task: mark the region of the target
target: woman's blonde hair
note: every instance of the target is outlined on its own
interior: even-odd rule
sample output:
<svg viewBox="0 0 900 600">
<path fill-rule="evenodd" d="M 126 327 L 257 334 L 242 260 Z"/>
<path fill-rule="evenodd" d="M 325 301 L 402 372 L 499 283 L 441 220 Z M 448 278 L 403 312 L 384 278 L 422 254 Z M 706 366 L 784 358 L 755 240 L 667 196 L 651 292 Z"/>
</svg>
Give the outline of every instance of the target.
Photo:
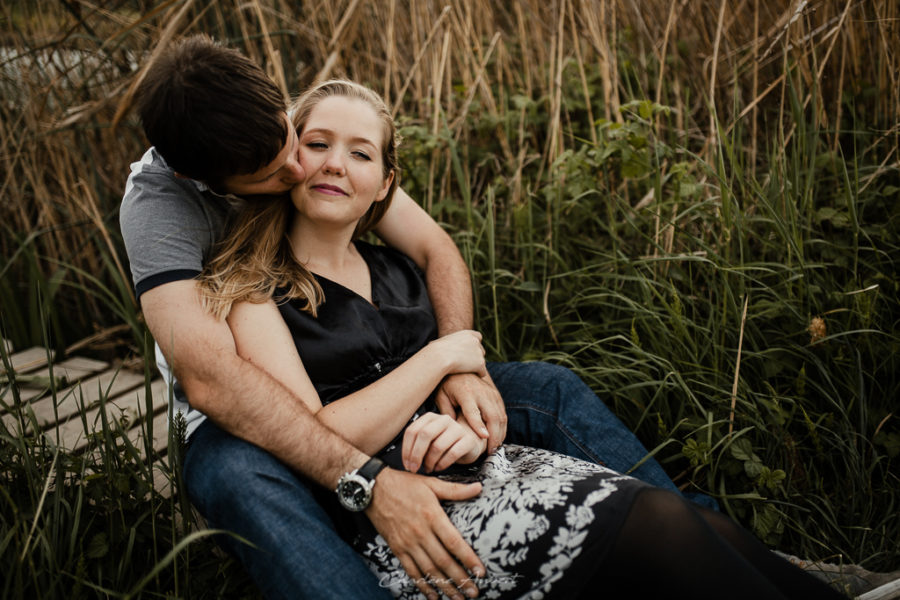
<svg viewBox="0 0 900 600">
<path fill-rule="evenodd" d="M 277 197 L 248 199 L 243 207 L 229 223 L 222 239 L 214 248 L 214 256 L 207 264 L 199 279 L 204 308 L 219 320 L 226 318 L 235 302 L 247 301 L 260 303 L 274 297 L 280 302 L 297 298 L 305 300 L 304 310 L 316 316 L 318 307 L 324 299 L 322 290 L 314 276 L 294 258 L 289 236 L 294 207 L 289 194 Z M 373 108 L 383 124 L 382 157 L 384 179 L 395 174 L 384 200 L 372 204 L 354 230 L 353 239 L 357 239 L 374 228 L 389 208 L 399 177 L 396 128 L 389 110 L 379 95 L 362 85 L 344 80 L 331 80 L 317 85 L 304 93 L 293 103 L 290 111 L 294 127 L 301 132 L 315 106 L 328 97 L 343 97 L 362 100 Z"/>
</svg>

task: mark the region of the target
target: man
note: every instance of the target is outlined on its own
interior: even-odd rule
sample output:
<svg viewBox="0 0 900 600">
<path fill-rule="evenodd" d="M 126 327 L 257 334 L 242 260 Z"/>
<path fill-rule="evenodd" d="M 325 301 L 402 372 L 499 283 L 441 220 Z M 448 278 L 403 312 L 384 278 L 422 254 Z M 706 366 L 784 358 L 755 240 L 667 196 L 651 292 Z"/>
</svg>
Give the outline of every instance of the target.
<svg viewBox="0 0 900 600">
<path fill-rule="evenodd" d="M 120 222 L 145 320 L 157 343 L 160 369 L 176 376 L 174 410 L 185 416 L 189 435 L 183 473 L 189 497 L 211 526 L 231 530 L 254 545 L 228 538 L 222 541 L 241 560 L 266 597 L 387 597 L 359 557 L 340 538 L 315 496 L 337 489 L 344 505 L 365 513 L 423 592 L 435 598 L 435 588 L 453 598 L 478 594 L 470 575 L 482 575 L 484 567 L 444 514 L 438 500 L 468 499 L 479 492 L 479 485 L 463 486 L 388 468 L 378 471 L 375 462 L 321 424 L 294 394 L 252 364 L 239 358 L 228 326 L 205 313 L 195 282 L 238 195 L 262 203 L 267 195 L 282 194 L 305 177 L 298 160 L 298 138 L 290 124 L 281 92 L 256 65 L 240 54 L 199 35 L 175 45 L 149 68 L 138 92 L 141 121 L 153 147 L 132 167 L 121 206 Z M 546 363 L 488 364 L 489 378 L 465 373 L 446 378 L 437 399 L 442 412 L 461 411 L 493 450 L 504 440 L 542 447 L 627 470 L 646 455 L 646 450 L 572 372 Z M 409 255 L 425 272 L 441 335 L 473 327 L 469 273 L 450 237 L 400 189 L 390 209 L 375 231 L 382 240 Z M 675 489 L 658 464 L 650 458 L 633 474 L 657 485 Z"/>
</svg>

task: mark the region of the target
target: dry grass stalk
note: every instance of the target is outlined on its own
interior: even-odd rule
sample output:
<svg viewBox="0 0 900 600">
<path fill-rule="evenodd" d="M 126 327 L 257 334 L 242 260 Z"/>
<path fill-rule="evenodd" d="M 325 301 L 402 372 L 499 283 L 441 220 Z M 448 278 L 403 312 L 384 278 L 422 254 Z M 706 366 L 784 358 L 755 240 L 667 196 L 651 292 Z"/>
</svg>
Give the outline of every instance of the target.
<svg viewBox="0 0 900 600">
<path fill-rule="evenodd" d="M 352 0 L 314 3 L 305 10 L 280 0 L 253 0 L 247 3 L 146 2 L 147 10 L 140 13 L 124 6 L 80 4 L 81 22 L 57 2 L 39 0 L 26 6 L 6 4 L 0 9 L 7 31 L 0 73 L 4 101 L 0 108 L 0 191 L 5 199 L 0 216 L 14 232 L 51 231 L 39 238 L 40 255 L 61 258 L 77 256 L 85 270 L 97 269 L 96 257 L 86 250 L 77 202 L 85 201 L 77 183 L 91 172 L 90 199 L 104 216 L 115 211 L 130 163 L 143 153 L 143 141 L 129 108 L 142 68 L 167 41 L 200 30 L 231 41 L 262 63 L 286 92 L 297 93 L 317 76 L 348 76 L 385 91 L 395 111 L 422 120 L 434 135 L 446 123 L 461 153 L 469 152 L 475 103 L 500 124 L 495 130 L 502 147 L 496 164 L 465 176 L 474 198 L 493 168 L 509 180 L 510 197 L 497 199 L 498 206 L 520 204 L 525 193 L 521 186 L 523 169 L 539 160 L 538 171 L 577 143 L 568 136 L 573 109 L 564 102 L 561 89 L 573 77 L 587 105 L 587 117 L 623 122 L 619 107 L 626 94 L 643 95 L 676 108 L 666 131 L 690 146 L 716 132 L 716 113 L 726 134 L 739 124 L 749 134 L 751 174 L 759 148 L 757 141 L 778 130 L 793 131 L 786 93 L 793 76 L 818 94 L 806 93 L 800 100 L 834 131 L 831 148 L 839 148 L 839 125 L 848 118 L 846 95 L 862 97 L 864 82 L 873 82 L 880 91 L 867 101 L 885 129 L 885 140 L 900 140 L 900 59 L 900 7 L 895 3 L 836 0 L 719 2 L 562 0 L 552 3 L 524 0 L 511 4 L 463 0 L 453 2 Z M 457 189 L 447 148 L 436 147 L 429 166 L 429 205 Z M 512 92 L 537 101 L 546 100 L 547 124 L 538 128 L 521 108 L 511 121 L 507 115 Z M 6 257 L 15 250 L 16 241 L 4 234 L 0 244 Z M 773 109 L 780 112 L 776 123 L 761 117 Z M 74 58 L 57 65 L 53 56 Z M 669 243 L 661 228 L 658 242 Z M 883 160 L 885 170 L 896 160 Z"/>
</svg>

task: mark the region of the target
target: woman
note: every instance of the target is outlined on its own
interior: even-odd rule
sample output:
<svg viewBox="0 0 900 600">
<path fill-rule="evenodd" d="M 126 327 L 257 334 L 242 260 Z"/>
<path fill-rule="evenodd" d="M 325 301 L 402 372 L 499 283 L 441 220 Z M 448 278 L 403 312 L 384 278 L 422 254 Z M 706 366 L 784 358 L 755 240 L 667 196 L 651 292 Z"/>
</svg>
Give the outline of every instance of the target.
<svg viewBox="0 0 900 600">
<path fill-rule="evenodd" d="M 442 477 L 482 481 L 483 491 L 476 499 L 445 505 L 450 518 L 487 567 L 487 575 L 476 582 L 485 597 L 613 597 L 622 589 L 640 597 L 839 598 L 836 592 L 770 552 L 725 516 L 695 508 L 680 497 L 596 465 L 546 451 L 510 445 L 486 458 L 484 443 L 463 420 L 437 414 L 429 396 L 445 375 L 460 372 L 484 373 L 484 353 L 478 332 L 464 331 L 438 338 L 424 281 L 412 262 L 398 252 L 358 241 L 385 212 L 398 179 L 395 128 L 384 103 L 372 91 L 350 82 L 332 81 L 315 87 L 299 99 L 292 114 L 300 142 L 300 161 L 308 177 L 283 202 L 251 203 L 232 228 L 203 276 L 210 311 L 230 324 L 240 354 L 297 392 L 315 415 L 367 453 L 380 455 L 391 467 L 424 472 L 443 471 Z M 418 597 L 417 585 L 404 576 L 400 563 L 366 520 L 335 509 L 335 521 L 385 585 L 398 597 Z"/>
</svg>

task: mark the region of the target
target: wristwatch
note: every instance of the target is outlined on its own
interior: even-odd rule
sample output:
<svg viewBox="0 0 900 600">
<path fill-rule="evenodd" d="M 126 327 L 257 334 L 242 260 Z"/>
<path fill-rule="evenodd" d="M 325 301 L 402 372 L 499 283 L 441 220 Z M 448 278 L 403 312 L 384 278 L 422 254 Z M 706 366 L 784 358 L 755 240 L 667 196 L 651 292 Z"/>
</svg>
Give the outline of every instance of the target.
<svg viewBox="0 0 900 600">
<path fill-rule="evenodd" d="M 388 465 L 373 456 L 360 468 L 344 474 L 339 480 L 335 491 L 342 506 L 350 511 L 357 512 L 365 510 L 371 502 L 372 492 L 377 474 Z"/>
</svg>

